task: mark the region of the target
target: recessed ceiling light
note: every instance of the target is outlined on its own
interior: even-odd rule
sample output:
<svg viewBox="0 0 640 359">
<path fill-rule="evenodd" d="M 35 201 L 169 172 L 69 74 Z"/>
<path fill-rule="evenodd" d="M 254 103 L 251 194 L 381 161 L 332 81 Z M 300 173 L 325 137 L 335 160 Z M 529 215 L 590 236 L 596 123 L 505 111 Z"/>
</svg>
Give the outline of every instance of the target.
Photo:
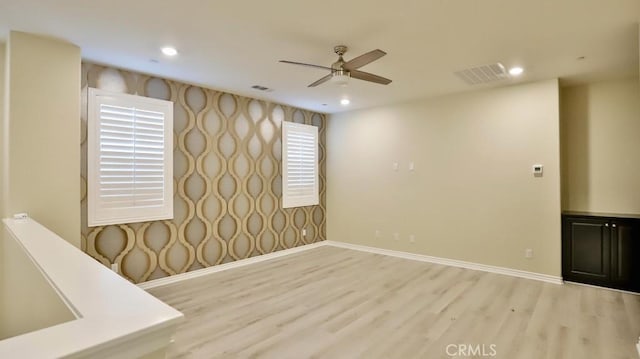
<svg viewBox="0 0 640 359">
<path fill-rule="evenodd" d="M 170 46 L 161 48 L 162 53 L 166 55 L 167 56 L 175 56 L 179 53 L 178 52 L 174 47 L 168 47 Z"/>
<path fill-rule="evenodd" d="M 350 104 L 350 100 L 348 99 L 343 99 L 340 101 L 341 105 L 346 106 Z"/>
<path fill-rule="evenodd" d="M 517 76 L 521 75 L 524 71 L 522 67 L 513 67 L 509 69 L 509 74 L 513 76 Z"/>
</svg>

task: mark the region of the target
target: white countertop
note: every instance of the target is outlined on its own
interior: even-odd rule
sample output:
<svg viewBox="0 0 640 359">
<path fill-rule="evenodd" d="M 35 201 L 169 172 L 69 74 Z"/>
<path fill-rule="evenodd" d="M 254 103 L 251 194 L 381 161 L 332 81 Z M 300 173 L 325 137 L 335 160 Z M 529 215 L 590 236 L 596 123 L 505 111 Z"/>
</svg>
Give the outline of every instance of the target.
<svg viewBox="0 0 640 359">
<path fill-rule="evenodd" d="M 172 335 L 178 323 L 183 320 L 183 314 L 162 302 L 110 270 L 35 221 L 28 219 L 3 219 L 9 233 L 23 246 L 25 251 L 76 316 L 75 320 L 0 341 L 0 358 L 43 358 L 108 356 L 113 357 L 136 357 L 135 353 L 151 352 L 166 346 L 167 334 Z M 130 343 L 126 354 L 120 347 L 125 343 Z M 146 336 L 144 343 L 138 341 Z"/>
<path fill-rule="evenodd" d="M 599 212 L 580 211 L 570 210 L 563 210 L 561 215 L 572 216 L 583 216 L 606 217 L 612 218 L 635 219 L 640 219 L 640 214 L 634 213 L 621 213 Z"/>
</svg>

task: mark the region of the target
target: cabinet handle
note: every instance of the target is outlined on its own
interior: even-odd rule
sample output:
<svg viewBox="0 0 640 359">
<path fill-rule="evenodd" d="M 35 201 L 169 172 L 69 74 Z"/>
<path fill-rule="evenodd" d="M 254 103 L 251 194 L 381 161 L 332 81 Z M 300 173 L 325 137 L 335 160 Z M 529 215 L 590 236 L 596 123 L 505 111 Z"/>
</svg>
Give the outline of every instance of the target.
<svg viewBox="0 0 640 359">
<path fill-rule="evenodd" d="M 615 228 L 616 228 L 616 224 L 612 224 L 612 227 Z"/>
<path fill-rule="evenodd" d="M 605 223 L 605 227 L 609 227 L 609 224 L 607 223 Z"/>
</svg>

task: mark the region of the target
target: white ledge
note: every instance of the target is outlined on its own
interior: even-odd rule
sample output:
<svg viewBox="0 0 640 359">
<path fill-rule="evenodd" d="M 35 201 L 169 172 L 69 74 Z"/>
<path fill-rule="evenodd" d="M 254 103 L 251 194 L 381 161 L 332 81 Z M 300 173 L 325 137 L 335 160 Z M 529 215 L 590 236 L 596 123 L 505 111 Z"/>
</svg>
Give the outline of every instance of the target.
<svg viewBox="0 0 640 359">
<path fill-rule="evenodd" d="M 58 358 L 62 357 L 121 358 L 134 358 L 161 350 L 168 346 L 172 335 L 183 318 L 182 314 L 111 271 L 32 219 L 4 219 L 8 232 L 21 246 L 33 263 L 42 273 L 76 317 L 74 320 L 0 341 L 0 358 Z"/>
</svg>

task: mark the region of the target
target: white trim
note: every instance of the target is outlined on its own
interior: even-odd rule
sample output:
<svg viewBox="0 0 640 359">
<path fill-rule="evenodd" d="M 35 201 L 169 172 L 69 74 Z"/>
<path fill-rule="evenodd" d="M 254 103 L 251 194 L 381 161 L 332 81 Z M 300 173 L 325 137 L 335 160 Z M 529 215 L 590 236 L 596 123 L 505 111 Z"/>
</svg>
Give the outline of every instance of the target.
<svg viewBox="0 0 640 359">
<path fill-rule="evenodd" d="M 636 347 L 640 358 L 640 339 L 639 337 L 638 344 L 637 342 Z"/>
<path fill-rule="evenodd" d="M 563 281 L 566 283 L 576 285 L 593 288 L 596 289 L 602 289 L 626 294 L 640 296 L 640 293 L 633 292 L 619 289 L 612 288 L 593 285 L 589 284 L 581 283 L 570 281 Z"/>
<path fill-rule="evenodd" d="M 240 260 L 210 267 L 157 279 L 138 284 L 139 287 L 146 290 L 171 284 L 203 276 L 214 273 L 245 266 L 293 254 L 320 247 L 326 245 L 326 241 L 323 241 L 314 243 L 292 248 Z"/>
<path fill-rule="evenodd" d="M 411 260 L 438 264 L 475 270 L 535 280 L 556 284 L 563 284 L 562 278 L 554 276 L 502 267 L 495 266 L 476 263 L 457 260 L 398 251 L 378 248 L 341 242 L 327 241 L 327 245 L 343 248 L 396 257 Z"/>
<path fill-rule="evenodd" d="M 257 263 L 324 246 L 329 246 L 391 256 L 405 259 L 451 266 L 505 275 L 557 284 L 563 284 L 563 278 L 549 275 L 501 267 L 450 259 L 379 248 L 334 241 L 327 240 L 323 241 L 253 257 L 197 270 L 166 277 L 138 284 L 139 287 L 146 290 L 180 282 L 184 280 L 200 277 L 210 274 Z"/>
</svg>

